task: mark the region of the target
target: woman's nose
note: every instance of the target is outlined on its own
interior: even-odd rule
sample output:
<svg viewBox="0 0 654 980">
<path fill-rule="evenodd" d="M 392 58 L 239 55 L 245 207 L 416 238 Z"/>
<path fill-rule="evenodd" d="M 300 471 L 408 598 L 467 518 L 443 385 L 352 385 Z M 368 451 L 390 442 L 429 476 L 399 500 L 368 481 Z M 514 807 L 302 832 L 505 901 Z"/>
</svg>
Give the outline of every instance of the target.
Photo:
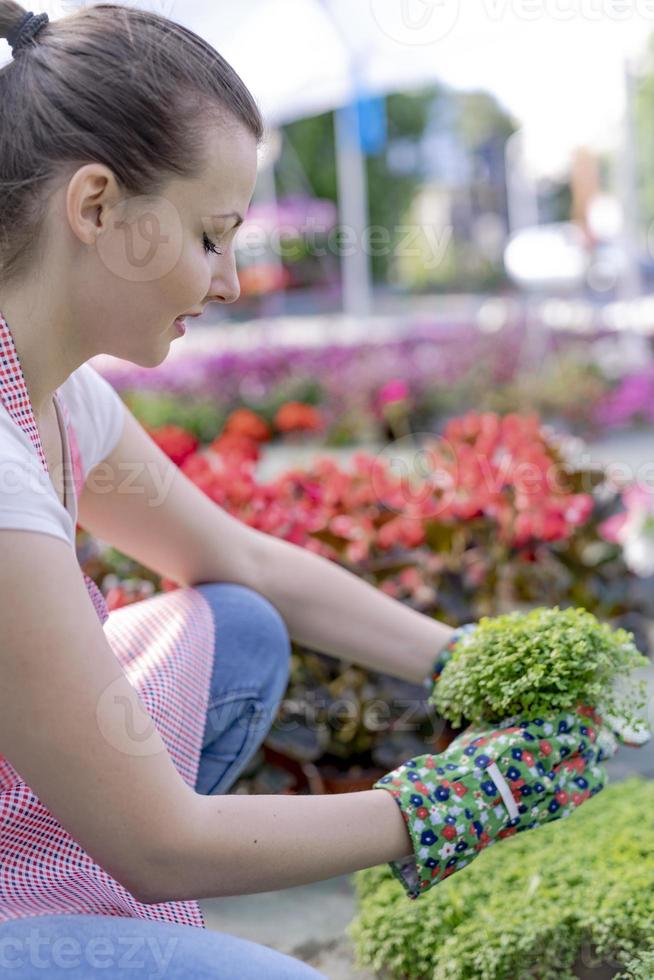
<svg viewBox="0 0 654 980">
<path fill-rule="evenodd" d="M 234 259 L 233 252 L 231 258 L 224 256 L 218 273 L 211 283 L 211 292 L 208 301 L 215 301 L 228 304 L 236 301 L 240 295 L 240 282 L 238 276 L 235 258 Z"/>
</svg>

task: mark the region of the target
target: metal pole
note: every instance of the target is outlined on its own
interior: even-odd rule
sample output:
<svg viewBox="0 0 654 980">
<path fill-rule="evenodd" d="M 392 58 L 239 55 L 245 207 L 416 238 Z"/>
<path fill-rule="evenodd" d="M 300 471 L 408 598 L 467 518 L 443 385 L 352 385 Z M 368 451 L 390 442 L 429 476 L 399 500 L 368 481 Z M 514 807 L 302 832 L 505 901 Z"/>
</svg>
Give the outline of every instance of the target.
<svg viewBox="0 0 654 980">
<path fill-rule="evenodd" d="M 272 205 L 276 210 L 277 204 L 277 198 L 274 167 L 275 163 L 275 155 L 269 153 L 264 155 L 260 163 L 257 176 L 257 199 Z M 284 288 L 270 295 L 264 296 L 262 305 L 264 317 L 283 315 L 286 311 L 286 292 Z M 281 272 L 283 265 L 281 256 L 275 248 L 268 248 L 271 265 L 276 267 Z M 266 342 L 268 339 L 268 330 L 266 325 Z M 279 242 L 278 235 L 274 241 Z"/>
<path fill-rule="evenodd" d="M 539 225 L 539 220 L 537 193 L 533 182 L 525 172 L 524 159 L 524 135 L 522 130 L 518 130 L 507 139 L 505 146 L 505 168 L 507 192 L 507 203 L 509 235 L 523 228 Z"/>
<path fill-rule="evenodd" d="M 642 283 L 639 259 L 639 219 L 637 160 L 637 142 L 634 109 L 634 75 L 627 59 L 624 61 L 624 86 L 625 104 L 623 130 L 622 151 L 620 155 L 620 188 L 623 205 L 623 245 L 626 262 L 624 273 L 619 282 L 618 293 L 622 300 L 634 299 L 642 295 Z"/>
<path fill-rule="evenodd" d="M 341 266 L 343 297 L 343 313 L 353 316 L 368 316 L 371 311 L 371 278 L 367 231 L 368 223 L 368 213 L 367 200 L 368 190 L 365 157 L 362 151 L 356 105 L 352 103 L 335 111 L 335 137 L 338 192 L 339 220 L 344 233 L 342 240 Z"/>
<path fill-rule="evenodd" d="M 366 317 L 370 314 L 372 305 L 371 262 L 368 252 L 368 187 L 365 156 L 362 145 L 356 100 L 365 92 L 362 76 L 361 53 L 354 50 L 347 26 L 329 0 L 316 0 L 340 39 L 348 67 L 351 94 L 349 104 L 335 110 L 334 119 L 336 166 L 337 170 L 339 221 L 345 235 L 340 259 L 343 297 L 343 312 L 350 316 Z"/>
</svg>

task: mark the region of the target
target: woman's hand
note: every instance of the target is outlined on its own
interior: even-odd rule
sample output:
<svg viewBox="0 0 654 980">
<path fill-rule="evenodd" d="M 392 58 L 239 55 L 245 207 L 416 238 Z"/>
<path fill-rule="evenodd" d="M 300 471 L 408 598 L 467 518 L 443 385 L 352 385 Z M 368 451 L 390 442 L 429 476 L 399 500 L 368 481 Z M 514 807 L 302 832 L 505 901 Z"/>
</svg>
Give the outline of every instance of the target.
<svg viewBox="0 0 654 980">
<path fill-rule="evenodd" d="M 413 844 L 414 858 L 389 863 L 392 871 L 402 883 L 409 898 L 413 898 L 470 863 L 485 848 L 502 839 L 567 816 L 606 786 L 607 776 L 601 762 L 614 753 L 617 743 L 599 744 L 602 722 L 592 709 L 581 706 L 576 710 L 528 721 L 511 719 L 496 726 L 477 726 L 466 730 L 441 755 L 425 755 L 409 760 L 373 784 L 373 789 L 384 788 L 394 796 L 403 816 Z"/>
</svg>

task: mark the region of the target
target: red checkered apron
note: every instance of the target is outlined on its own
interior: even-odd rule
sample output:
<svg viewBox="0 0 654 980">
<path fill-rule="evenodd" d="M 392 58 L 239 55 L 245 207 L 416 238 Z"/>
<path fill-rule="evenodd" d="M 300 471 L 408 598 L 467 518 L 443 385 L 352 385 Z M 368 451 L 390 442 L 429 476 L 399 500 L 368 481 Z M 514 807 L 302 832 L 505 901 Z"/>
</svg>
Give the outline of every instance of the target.
<svg viewBox="0 0 654 980">
<path fill-rule="evenodd" d="M 214 622 L 210 606 L 200 593 L 188 587 L 160 594 L 109 613 L 103 595 L 91 579 L 85 576 L 88 592 L 113 651 L 153 721 L 179 773 L 189 786 L 195 786 L 208 703 L 214 650 Z M 83 850 L 25 783 L 7 759 L 0 755 L 0 921 L 50 914 L 102 914 L 172 922 L 204 928 L 204 919 L 197 901 L 169 902 L 151 905 L 140 903 Z M 7 323 L 0 313 L 0 397 L 14 422 L 27 433 L 44 467 L 48 469 L 18 355 Z M 55 399 L 64 449 L 65 505 L 77 527 L 77 498 L 85 482 L 75 432 L 64 400 L 57 391 Z"/>
</svg>

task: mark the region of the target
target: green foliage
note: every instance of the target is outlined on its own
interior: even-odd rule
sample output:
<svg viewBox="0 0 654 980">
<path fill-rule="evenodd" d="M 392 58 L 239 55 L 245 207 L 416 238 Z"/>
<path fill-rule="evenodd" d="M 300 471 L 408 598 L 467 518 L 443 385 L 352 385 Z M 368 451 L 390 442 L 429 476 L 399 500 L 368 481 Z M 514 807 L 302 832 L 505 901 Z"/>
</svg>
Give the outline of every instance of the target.
<svg viewBox="0 0 654 980">
<path fill-rule="evenodd" d="M 638 710 L 647 703 L 643 680 L 622 698 L 614 688 L 616 680 L 649 663 L 634 645 L 633 634 L 623 629 L 611 630 L 607 623 L 600 623 L 593 614 L 582 608 L 562 610 L 555 608 L 539 607 L 526 613 L 514 612 L 495 617 L 482 617 L 476 630 L 457 645 L 434 690 L 433 701 L 439 713 L 458 728 L 464 718 L 472 722 L 496 722 L 518 714 L 527 718 L 568 709 L 582 703 L 625 719 L 629 725 L 638 719 Z"/>
<path fill-rule="evenodd" d="M 184 428 L 195 436 L 202 442 L 211 442 L 222 429 L 227 413 L 210 400 L 184 399 L 178 396 L 152 392 L 143 393 L 133 390 L 126 390 L 122 395 L 127 405 L 141 424 L 151 428 L 157 428 L 164 425 L 173 424 Z"/>
<path fill-rule="evenodd" d="M 526 980 L 573 980 L 579 964 L 611 963 L 626 968 L 625 980 L 651 980 L 654 939 L 654 783 L 637 776 L 608 788 L 587 802 L 573 816 L 515 836 L 482 852 L 470 866 L 410 902 L 387 865 L 367 869 L 354 875 L 360 911 L 347 930 L 354 942 L 359 966 L 407 980 Z"/>
<path fill-rule="evenodd" d="M 651 980 L 654 975 L 654 950 L 647 950 L 638 954 L 628 965 L 626 971 L 618 975 L 614 980 Z"/>
<path fill-rule="evenodd" d="M 403 140 L 417 144 L 429 126 L 431 117 L 443 104 L 446 115 L 453 114 L 463 144 L 473 153 L 486 143 L 494 139 L 504 142 L 515 128 L 512 120 L 492 96 L 484 92 L 456 93 L 439 83 L 415 91 L 391 93 L 385 99 L 388 141 Z M 335 163 L 334 115 L 330 112 L 287 124 L 283 129 L 284 140 L 280 160 L 276 170 L 279 197 L 297 192 L 299 186 L 318 197 L 337 201 L 337 183 Z M 426 179 L 418 167 L 412 172 L 396 172 L 389 166 L 385 149 L 366 158 L 369 227 L 386 229 L 389 234 L 388 246 L 371 248 L 371 262 L 374 278 L 379 281 L 388 280 L 396 259 L 396 254 L 407 233 L 403 228 L 410 220 L 410 206 Z M 436 270 L 450 285 L 454 282 L 469 287 L 472 274 L 489 288 L 496 284 L 497 273 L 482 261 L 476 269 L 474 250 L 459 244 L 450 257 L 449 248 Z M 421 270 L 418 256 L 416 275 Z M 305 187 L 310 177 L 311 187 Z"/>
</svg>

